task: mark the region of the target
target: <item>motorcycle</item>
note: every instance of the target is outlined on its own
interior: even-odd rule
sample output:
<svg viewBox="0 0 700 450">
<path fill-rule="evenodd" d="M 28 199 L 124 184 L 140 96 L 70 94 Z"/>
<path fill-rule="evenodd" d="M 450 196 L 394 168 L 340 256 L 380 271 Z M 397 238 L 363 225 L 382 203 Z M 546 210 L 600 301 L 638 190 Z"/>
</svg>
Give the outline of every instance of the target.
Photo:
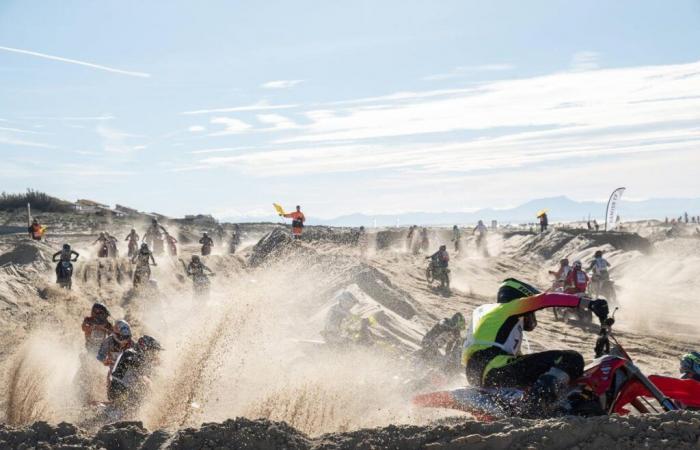
<svg viewBox="0 0 700 450">
<path fill-rule="evenodd" d="M 586 366 L 582 375 L 571 383 L 559 403 L 553 409 L 527 407 L 535 403 L 529 396 L 529 389 L 507 387 L 495 388 L 468 387 L 449 391 L 440 391 L 417 395 L 413 399 L 413 404 L 422 407 L 445 408 L 469 412 L 478 419 L 490 421 L 508 417 L 522 417 L 543 418 L 569 415 L 594 416 L 614 414 L 625 415 L 633 412 L 632 408 L 642 414 L 683 409 L 700 409 L 700 382 L 690 379 L 681 379 L 657 375 L 645 375 L 634 363 L 632 359 L 612 333 L 614 315 L 603 322 L 595 347 L 596 359 Z"/>
<path fill-rule="evenodd" d="M 134 272 L 133 283 L 134 288 L 137 288 L 141 286 L 146 285 L 150 281 L 151 273 L 150 265 L 137 265 L 137 266 Z"/>
<path fill-rule="evenodd" d="M 73 266 L 72 262 L 74 262 L 78 259 L 76 258 L 69 261 L 60 261 L 57 267 L 56 271 L 57 275 L 57 279 L 56 283 L 62 288 L 66 289 L 71 290 L 72 286 L 72 282 Z"/>
<path fill-rule="evenodd" d="M 107 258 L 109 255 L 109 246 L 107 242 L 105 241 L 106 242 L 101 242 L 100 247 L 98 251 L 98 258 Z"/>
<path fill-rule="evenodd" d="M 431 260 L 428 265 L 426 269 L 426 280 L 432 287 L 433 281 L 440 281 L 440 288 L 445 289 L 449 289 L 450 285 L 450 280 L 449 275 L 450 271 L 447 267 L 441 268 L 436 266 L 433 260 Z"/>
<path fill-rule="evenodd" d="M 609 274 L 605 273 L 600 275 L 593 275 L 591 278 L 591 282 L 589 288 L 596 299 L 597 298 L 605 298 L 609 303 L 614 304 L 616 303 L 617 297 L 614 281 L 610 279 Z"/>
<path fill-rule="evenodd" d="M 193 282 L 193 290 L 195 298 L 209 299 L 210 284 L 211 285 L 209 278 L 206 274 L 203 273 L 199 274 L 192 274 Z M 215 274 L 211 274 L 212 276 Z"/>
</svg>

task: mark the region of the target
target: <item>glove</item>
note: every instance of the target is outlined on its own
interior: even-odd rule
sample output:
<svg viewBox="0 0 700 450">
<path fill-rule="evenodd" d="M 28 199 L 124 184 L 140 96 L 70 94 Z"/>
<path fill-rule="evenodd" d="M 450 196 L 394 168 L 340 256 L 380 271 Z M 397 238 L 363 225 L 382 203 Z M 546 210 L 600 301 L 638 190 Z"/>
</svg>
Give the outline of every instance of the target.
<svg viewBox="0 0 700 450">
<path fill-rule="evenodd" d="M 591 300 L 587 308 L 591 311 L 597 316 L 601 323 L 603 323 L 607 319 L 609 312 L 607 301 L 603 299 L 599 299 L 595 300 Z"/>
</svg>

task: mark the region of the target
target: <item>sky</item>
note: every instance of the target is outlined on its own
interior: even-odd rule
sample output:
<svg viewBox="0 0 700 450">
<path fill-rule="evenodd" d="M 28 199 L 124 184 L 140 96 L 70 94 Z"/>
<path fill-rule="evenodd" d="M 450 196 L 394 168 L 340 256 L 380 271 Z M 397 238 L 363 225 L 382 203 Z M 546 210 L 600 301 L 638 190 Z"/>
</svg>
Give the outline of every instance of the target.
<svg viewBox="0 0 700 450">
<path fill-rule="evenodd" d="M 700 164 L 700 1 L 420 1 L 147 1 L 4 1 L 0 2 L 0 190 L 14 193 L 31 187 L 68 200 L 83 198 L 176 216 L 207 212 L 221 218 L 270 216 L 273 201 L 290 208 L 299 203 L 307 214 L 325 219 L 349 213 L 386 214 L 414 211 L 466 211 L 489 207 L 506 208 L 536 198 L 564 195 L 577 200 L 603 200 L 617 186 L 627 186 L 626 198 L 700 197 L 696 172 Z"/>
</svg>

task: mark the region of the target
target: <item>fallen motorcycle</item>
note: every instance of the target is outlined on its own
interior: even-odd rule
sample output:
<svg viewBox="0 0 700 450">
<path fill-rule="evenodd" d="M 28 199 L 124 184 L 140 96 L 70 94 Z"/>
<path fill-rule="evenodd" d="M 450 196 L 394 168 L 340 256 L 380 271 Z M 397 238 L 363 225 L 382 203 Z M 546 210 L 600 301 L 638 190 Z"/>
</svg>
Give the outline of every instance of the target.
<svg viewBox="0 0 700 450">
<path fill-rule="evenodd" d="M 526 416 L 534 418 L 556 417 L 568 415 L 589 416 L 616 414 L 625 415 L 633 412 L 632 408 L 641 414 L 682 409 L 700 409 L 700 382 L 690 379 L 682 379 L 657 375 L 646 376 L 634 363 L 632 359 L 612 333 L 614 318 L 608 318 L 603 322 L 595 347 L 596 359 L 586 367 L 582 376 L 572 382 L 556 407 L 547 411 L 543 408 L 534 413 L 527 405 L 533 404 L 529 390 L 517 388 L 491 388 L 469 387 L 447 391 L 432 392 L 415 396 L 412 401 L 416 406 L 453 409 L 469 412 L 479 420 L 496 420 L 501 418 Z"/>
</svg>

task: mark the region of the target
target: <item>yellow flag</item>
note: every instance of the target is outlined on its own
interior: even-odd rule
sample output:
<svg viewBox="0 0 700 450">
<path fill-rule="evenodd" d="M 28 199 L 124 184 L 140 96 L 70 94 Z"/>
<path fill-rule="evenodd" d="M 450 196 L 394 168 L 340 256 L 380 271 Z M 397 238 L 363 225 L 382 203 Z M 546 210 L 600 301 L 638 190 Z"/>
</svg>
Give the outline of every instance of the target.
<svg viewBox="0 0 700 450">
<path fill-rule="evenodd" d="M 278 203 L 273 203 L 273 205 L 275 209 L 279 215 L 284 215 L 285 213 L 281 205 L 277 204 Z"/>
</svg>

